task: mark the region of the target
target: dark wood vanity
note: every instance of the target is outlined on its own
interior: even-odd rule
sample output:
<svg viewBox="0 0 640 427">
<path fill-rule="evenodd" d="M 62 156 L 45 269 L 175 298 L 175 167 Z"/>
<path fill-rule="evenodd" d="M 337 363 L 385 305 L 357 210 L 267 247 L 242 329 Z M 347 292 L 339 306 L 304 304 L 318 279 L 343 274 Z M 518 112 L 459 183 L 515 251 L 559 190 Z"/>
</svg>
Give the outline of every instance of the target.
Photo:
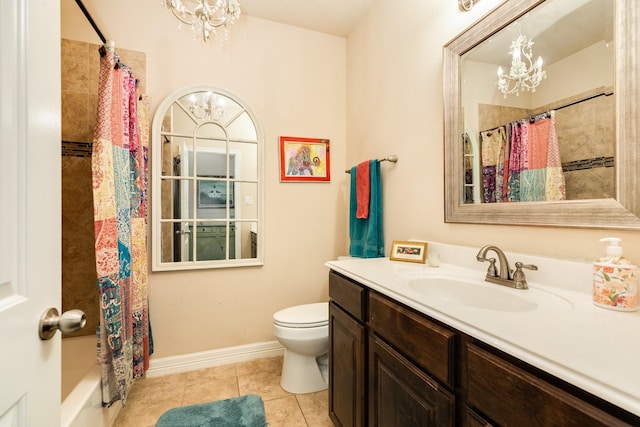
<svg viewBox="0 0 640 427">
<path fill-rule="evenodd" d="M 640 426 L 640 418 L 570 384 L 538 369 L 398 302 L 332 270 L 329 275 L 329 334 L 329 413 L 334 424 L 341 427 L 380 426 L 386 427 L 437 426 L 507 426 L 526 427 L 573 426 L 577 427 L 598 426 Z"/>
</svg>

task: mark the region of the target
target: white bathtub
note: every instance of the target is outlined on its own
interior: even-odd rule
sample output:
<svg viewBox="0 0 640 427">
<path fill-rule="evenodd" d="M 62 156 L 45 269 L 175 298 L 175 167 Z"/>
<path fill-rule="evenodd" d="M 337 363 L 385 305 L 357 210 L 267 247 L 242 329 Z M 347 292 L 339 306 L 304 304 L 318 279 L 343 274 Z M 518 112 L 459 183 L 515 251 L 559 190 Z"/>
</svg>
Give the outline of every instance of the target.
<svg viewBox="0 0 640 427">
<path fill-rule="evenodd" d="M 106 409 L 102 407 L 100 370 L 96 363 L 96 336 L 66 338 L 62 339 L 62 388 L 61 427 L 112 427 L 122 405 L 117 402 L 110 408 Z"/>
</svg>

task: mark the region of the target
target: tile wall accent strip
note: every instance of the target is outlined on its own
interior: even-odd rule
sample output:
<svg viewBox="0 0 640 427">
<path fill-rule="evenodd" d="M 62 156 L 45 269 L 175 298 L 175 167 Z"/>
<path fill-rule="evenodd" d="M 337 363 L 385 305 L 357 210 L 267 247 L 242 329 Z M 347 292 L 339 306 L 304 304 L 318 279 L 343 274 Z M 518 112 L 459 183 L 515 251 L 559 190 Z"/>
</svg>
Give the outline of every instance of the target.
<svg viewBox="0 0 640 427">
<path fill-rule="evenodd" d="M 563 172 L 567 172 L 581 170 L 598 168 L 605 167 L 614 167 L 614 159 L 613 155 L 608 157 L 599 157 L 595 158 L 578 160 L 562 163 Z"/>
<path fill-rule="evenodd" d="M 91 157 L 92 153 L 92 143 L 88 142 L 82 142 L 62 141 L 62 145 L 61 154 L 64 157 Z"/>
</svg>

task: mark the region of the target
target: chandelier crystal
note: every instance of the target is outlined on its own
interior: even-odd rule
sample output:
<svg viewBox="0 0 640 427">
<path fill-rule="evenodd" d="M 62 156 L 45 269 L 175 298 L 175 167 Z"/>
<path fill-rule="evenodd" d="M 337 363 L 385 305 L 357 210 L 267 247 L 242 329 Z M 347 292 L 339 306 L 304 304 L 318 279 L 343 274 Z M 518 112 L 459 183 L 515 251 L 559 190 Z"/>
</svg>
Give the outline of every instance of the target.
<svg viewBox="0 0 640 427">
<path fill-rule="evenodd" d="M 230 29 L 241 15 L 240 3 L 236 0 L 163 0 L 166 7 L 169 8 L 176 18 L 183 23 L 191 27 L 194 35 L 194 39 L 201 36 L 206 43 L 212 34 L 218 38 L 225 42 L 230 38 Z"/>
<path fill-rule="evenodd" d="M 546 71 L 542 70 L 543 61 L 540 55 L 534 63 L 532 59 L 533 55 L 532 51 L 533 41 L 525 36 L 521 34 L 516 40 L 512 41 L 510 48 L 510 52 L 512 60 L 510 69 L 508 74 L 505 74 L 501 66 L 498 69 L 498 80 L 497 84 L 499 91 L 503 93 L 505 98 L 509 94 L 515 93 L 517 97 L 520 92 L 527 91 L 535 92 L 536 87 L 546 78 Z"/>
</svg>

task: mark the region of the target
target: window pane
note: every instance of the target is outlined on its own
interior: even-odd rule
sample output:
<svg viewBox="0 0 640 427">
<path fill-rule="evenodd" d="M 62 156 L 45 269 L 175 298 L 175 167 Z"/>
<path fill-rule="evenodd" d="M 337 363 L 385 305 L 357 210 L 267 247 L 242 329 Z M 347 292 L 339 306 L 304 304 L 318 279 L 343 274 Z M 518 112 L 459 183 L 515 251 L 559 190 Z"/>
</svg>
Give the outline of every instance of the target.
<svg viewBox="0 0 640 427">
<path fill-rule="evenodd" d="M 191 215 L 193 203 L 193 180 L 187 179 L 178 179 L 170 178 L 161 180 L 161 219 L 187 219 L 194 217 Z"/>
<path fill-rule="evenodd" d="M 242 180 L 257 181 L 258 174 L 257 161 L 258 156 L 257 149 L 257 144 L 253 143 L 241 143 L 232 141 L 230 144 L 230 152 L 237 156 L 234 162 L 236 166 L 235 172 L 232 176 L 237 179 Z"/>
<path fill-rule="evenodd" d="M 230 139 L 237 140 L 257 141 L 257 137 L 256 128 L 254 124 L 246 111 L 230 123 L 227 129 Z"/>
<path fill-rule="evenodd" d="M 258 184 L 256 183 L 236 182 L 235 185 L 237 201 L 240 205 L 236 207 L 235 214 L 236 219 L 258 219 Z"/>
</svg>

